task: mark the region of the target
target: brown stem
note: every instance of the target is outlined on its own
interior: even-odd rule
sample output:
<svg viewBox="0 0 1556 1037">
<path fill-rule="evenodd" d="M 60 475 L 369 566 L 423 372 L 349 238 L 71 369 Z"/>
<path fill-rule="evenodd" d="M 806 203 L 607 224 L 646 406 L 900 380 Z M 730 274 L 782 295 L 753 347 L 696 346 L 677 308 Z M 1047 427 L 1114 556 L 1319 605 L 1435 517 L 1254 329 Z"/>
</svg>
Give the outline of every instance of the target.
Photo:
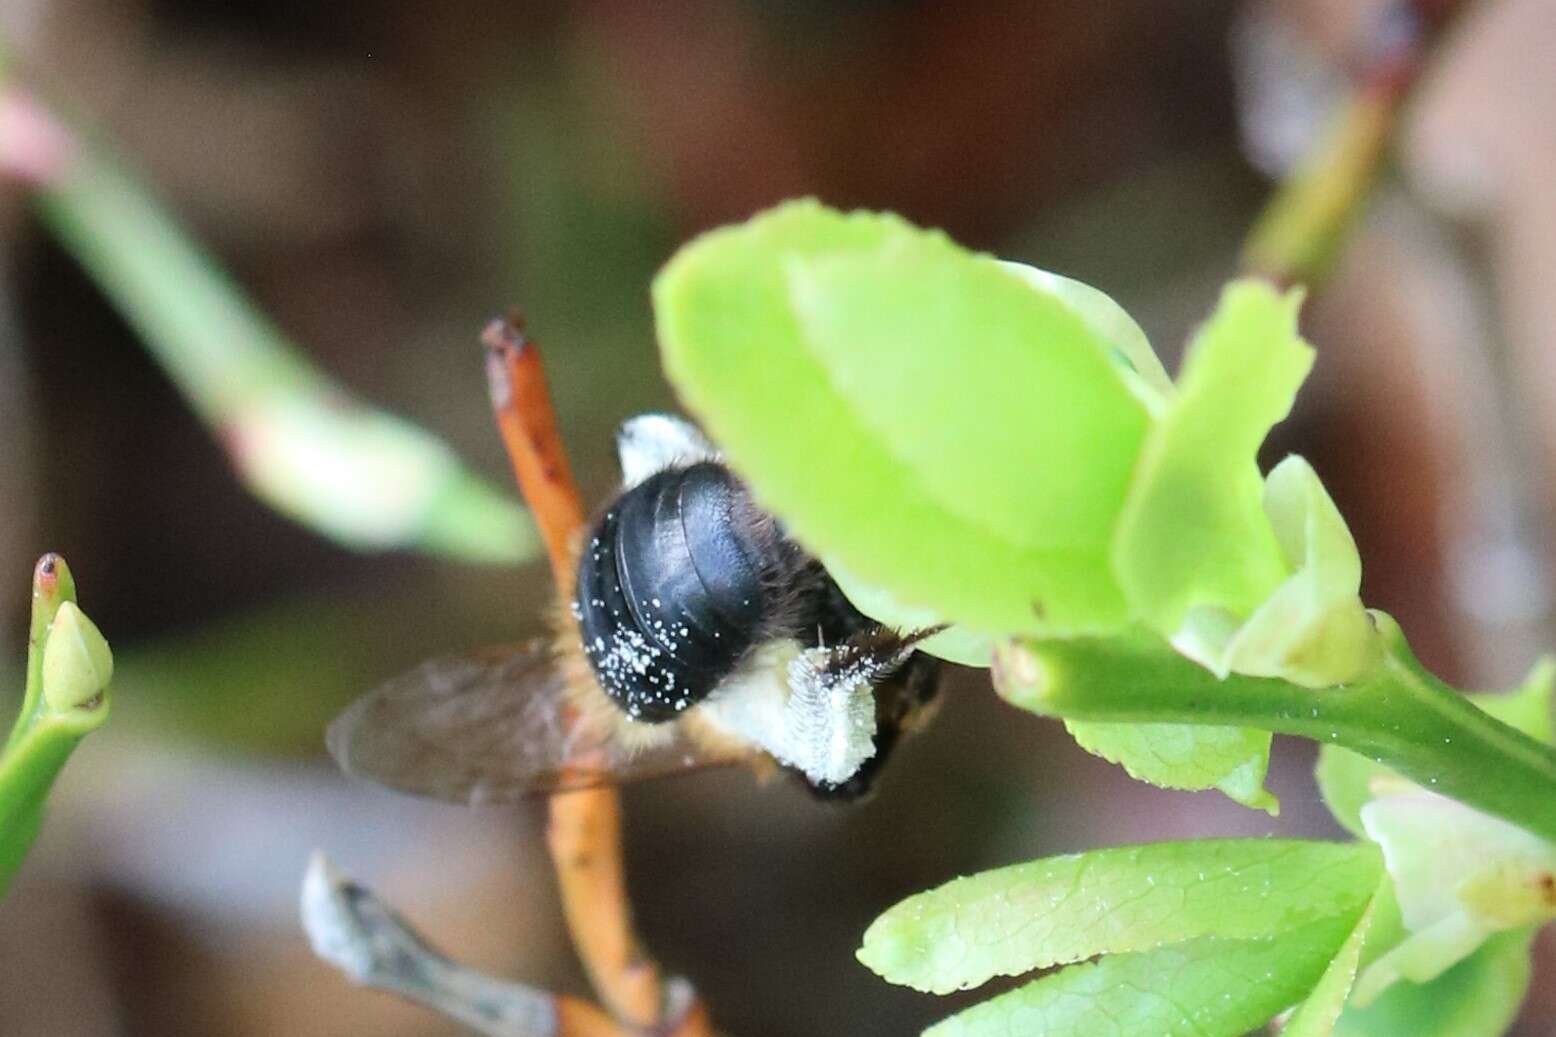
<svg viewBox="0 0 1556 1037">
<path fill-rule="evenodd" d="M 615 788 L 595 787 L 550 798 L 547 841 L 557 875 L 565 915 L 575 948 L 600 998 L 621 1023 L 642 1032 L 695 1037 L 711 1034 L 705 1011 L 695 999 L 668 1032 L 664 1018 L 665 990 L 657 967 L 643 949 L 634 929 L 626 891 L 621 840 L 621 805 Z M 517 480 L 547 546 L 558 589 L 564 599 L 572 594 L 574 545 L 583 521 L 583 509 L 558 430 L 538 351 L 517 314 L 490 324 L 483 334 L 493 409 Z M 596 1031 L 579 1029 L 580 1037 L 591 1037 Z"/>
<path fill-rule="evenodd" d="M 1355 87 L 1320 144 L 1283 180 L 1250 231 L 1243 250 L 1242 265 L 1248 271 L 1283 284 L 1312 283 L 1322 278 L 1379 180 L 1398 127 L 1400 110 L 1450 23 L 1468 5 L 1462 0 L 1394 0 L 1381 14 L 1368 50 L 1354 77 Z"/>
<path fill-rule="evenodd" d="M 487 350 L 489 389 L 496 420 L 517 481 L 547 547 L 558 589 L 564 598 L 570 596 L 573 582 L 572 544 L 584 520 L 582 504 L 559 433 L 538 349 L 525 333 L 521 317 L 515 312 L 506 319 L 493 320 L 480 337 Z"/>
<path fill-rule="evenodd" d="M 587 1002 L 557 994 L 554 1001 L 558 1037 L 629 1037 L 628 1031 L 624 1031 L 617 1023 L 595 1006 Z"/>
</svg>

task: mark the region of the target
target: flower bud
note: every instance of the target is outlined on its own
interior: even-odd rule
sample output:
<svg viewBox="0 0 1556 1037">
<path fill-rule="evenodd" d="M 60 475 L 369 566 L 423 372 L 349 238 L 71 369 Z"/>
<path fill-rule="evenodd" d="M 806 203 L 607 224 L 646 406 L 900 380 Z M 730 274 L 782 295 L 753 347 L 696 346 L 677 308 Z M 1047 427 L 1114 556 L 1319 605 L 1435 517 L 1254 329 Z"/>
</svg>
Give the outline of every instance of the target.
<svg viewBox="0 0 1556 1037">
<path fill-rule="evenodd" d="M 50 708 L 62 712 L 77 708 L 105 690 L 112 676 L 113 660 L 108 644 L 94 623 L 73 602 L 67 601 L 60 605 L 50 626 L 44 646 L 42 672 L 43 697 Z"/>
</svg>

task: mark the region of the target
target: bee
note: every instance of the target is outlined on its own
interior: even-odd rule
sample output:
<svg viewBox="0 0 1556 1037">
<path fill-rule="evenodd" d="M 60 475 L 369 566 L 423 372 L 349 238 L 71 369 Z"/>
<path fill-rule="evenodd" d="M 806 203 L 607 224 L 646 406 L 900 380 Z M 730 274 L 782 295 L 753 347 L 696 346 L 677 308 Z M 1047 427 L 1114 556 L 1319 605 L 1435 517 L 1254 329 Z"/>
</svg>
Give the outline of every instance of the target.
<svg viewBox="0 0 1556 1037">
<path fill-rule="evenodd" d="M 430 660 L 358 700 L 330 725 L 326 744 L 343 770 L 400 790 L 463 803 L 498 802 L 733 763 L 788 770 L 821 799 L 854 800 L 868 793 L 899 739 L 926 719 L 939 693 L 940 663 L 914 647 L 934 630 L 899 633 L 868 619 L 851 604 L 820 562 L 788 536 L 780 522 L 760 508 L 711 443 L 692 424 L 670 415 L 648 414 L 628 420 L 616 435 L 624 485 L 579 541 L 573 599 L 555 612 L 551 641 Z"/>
</svg>

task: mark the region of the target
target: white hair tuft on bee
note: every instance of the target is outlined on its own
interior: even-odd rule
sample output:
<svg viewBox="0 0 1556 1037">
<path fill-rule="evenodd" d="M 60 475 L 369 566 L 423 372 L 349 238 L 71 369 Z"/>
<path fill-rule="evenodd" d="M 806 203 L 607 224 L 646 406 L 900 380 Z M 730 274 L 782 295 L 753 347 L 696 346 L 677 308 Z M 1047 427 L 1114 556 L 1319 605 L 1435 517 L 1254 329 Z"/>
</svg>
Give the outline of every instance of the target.
<svg viewBox="0 0 1556 1037">
<path fill-rule="evenodd" d="M 630 418 L 621 425 L 616 436 L 618 455 L 623 475 L 623 489 L 630 489 L 660 471 L 672 466 L 720 459 L 718 449 L 691 423 L 672 415 L 657 413 L 649 413 Z"/>
</svg>

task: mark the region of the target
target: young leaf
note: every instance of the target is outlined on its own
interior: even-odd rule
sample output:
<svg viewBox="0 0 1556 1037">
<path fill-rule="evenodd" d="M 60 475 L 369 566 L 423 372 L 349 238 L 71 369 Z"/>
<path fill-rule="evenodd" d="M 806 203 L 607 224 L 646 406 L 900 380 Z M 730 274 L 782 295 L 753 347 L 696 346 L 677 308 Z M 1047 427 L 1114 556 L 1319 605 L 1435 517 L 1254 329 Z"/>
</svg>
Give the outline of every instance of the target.
<svg viewBox="0 0 1556 1037">
<path fill-rule="evenodd" d="M 1270 428 L 1286 416 L 1312 361 L 1312 350 L 1297 334 L 1298 291 L 1281 296 L 1263 282 L 1240 281 L 1225 288 L 1219 306 L 1191 343 L 1177 384 L 1178 396 L 1148 437 L 1116 535 L 1112 555 L 1116 572 L 1133 612 L 1167 636 L 1179 630 L 1192 608 L 1210 608 L 1245 618 L 1287 577 L 1289 569 L 1263 506 L 1263 483 L 1254 457 Z"/>
<path fill-rule="evenodd" d="M 1281 1037 L 1331 1037 L 1355 980 L 1361 955 L 1373 919 L 1374 905 L 1369 903 L 1349 936 L 1331 961 L 1323 976 L 1282 1030 Z"/>
<path fill-rule="evenodd" d="M 1165 843 L 1049 858 L 961 878 L 897 904 L 874 922 L 865 935 L 858 959 L 889 981 L 936 993 L 970 988 L 999 975 L 1011 975 L 1103 954 L 1135 951 L 1200 937 L 1255 938 L 1273 935 L 1331 915 L 1359 912 L 1377 886 L 1381 872 L 1379 856 L 1371 845 L 1248 839 Z"/>
<path fill-rule="evenodd" d="M 1489 939 L 1472 955 L 1427 984 L 1397 982 L 1369 1007 L 1347 1006 L 1335 1027 L 1335 1037 L 1500 1037 L 1514 1021 L 1530 982 L 1532 928 L 1501 933 Z"/>
<path fill-rule="evenodd" d="M 1316 921 L 1272 938 L 1260 940 L 1208 938 L 1142 952 L 1107 957 L 1096 963 L 1071 967 L 973 1007 L 925 1031 L 925 1037 L 1181 1037 L 1238 1037 L 1261 1025 L 1313 989 L 1356 921 L 1355 913 Z"/>
<path fill-rule="evenodd" d="M 888 215 L 835 213 L 811 201 L 785 205 L 742 226 L 716 231 L 685 247 L 656 279 L 654 297 L 659 338 L 669 377 L 762 500 L 804 542 L 907 605 L 923 605 L 978 630 L 1008 631 L 1103 629 L 1124 620 L 1124 601 L 1109 569 L 1108 548 L 1149 419 L 1111 350 L 1069 306 L 990 260 Z"/>
<path fill-rule="evenodd" d="M 1218 789 L 1237 803 L 1275 815 L 1279 810 L 1278 799 L 1264 788 L 1271 741 L 1269 732 L 1245 728 L 1196 726 L 1176 724 L 1119 724 L 1066 721 L 1066 726 L 1079 745 L 1087 751 L 1124 767 L 1131 776 L 1159 787 L 1186 790 Z"/>
<path fill-rule="evenodd" d="M 1211 667 L 1218 672 L 1283 678 L 1305 686 L 1326 687 L 1350 681 L 1376 663 L 1382 646 L 1359 596 L 1361 565 L 1357 549 L 1346 523 L 1306 459 L 1291 455 L 1274 468 L 1265 480 L 1264 508 L 1293 572 L 1255 611 L 1230 639 L 1219 664 Z"/>
</svg>

